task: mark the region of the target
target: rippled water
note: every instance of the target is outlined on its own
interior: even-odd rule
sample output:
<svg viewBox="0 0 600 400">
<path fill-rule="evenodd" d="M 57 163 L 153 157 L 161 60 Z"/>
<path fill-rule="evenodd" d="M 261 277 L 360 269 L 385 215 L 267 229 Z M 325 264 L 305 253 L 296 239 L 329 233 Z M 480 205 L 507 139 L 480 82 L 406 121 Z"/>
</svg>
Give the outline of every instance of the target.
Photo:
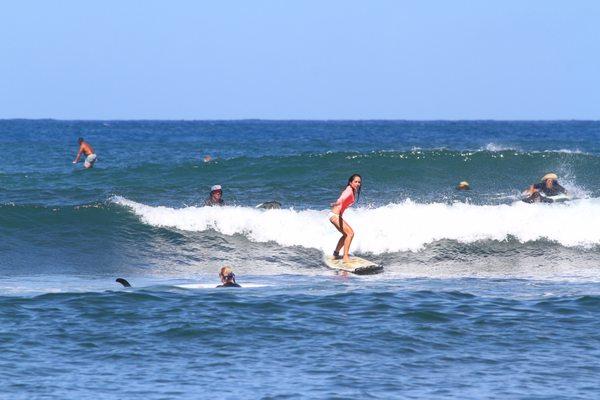
<svg viewBox="0 0 600 400">
<path fill-rule="evenodd" d="M 385 280 L 362 278 L 282 276 L 270 278 L 252 277 L 242 283 L 254 283 L 244 290 L 181 289 L 176 282 L 145 282 L 145 287 L 127 290 L 51 293 L 34 296 L 7 296 L 1 297 L 3 358 L 0 365 L 5 376 L 3 392 L 35 396 L 119 398 L 143 397 L 226 398 L 354 398 L 358 397 L 481 398 L 592 398 L 596 397 L 600 340 L 597 334 L 600 311 L 600 296 L 597 285 L 573 284 L 568 285 L 524 281 L 467 279 L 449 280 Z"/>
<path fill-rule="evenodd" d="M 600 122 L 140 122 L 0 121 L 0 397 L 12 398 L 448 398 L 497 398 L 599 398 L 600 354 L 600 192 Z M 356 233 L 352 251 L 384 265 L 384 273 L 367 277 L 337 275 L 323 266 L 320 258 L 334 246 L 338 236 L 327 221 L 327 204 L 336 199 L 349 174 L 361 172 L 365 184 L 361 201 L 346 214 Z M 552 170 L 576 199 L 564 204 L 532 205 L 519 202 L 519 191 Z M 90 172 L 72 165 L 78 135 L 90 140 L 100 158 Z M 227 263 L 234 268 L 243 289 L 216 289 L 218 268 Z M 200 208 L 211 184 L 222 183 L 228 208 Z M 258 210 L 254 205 L 271 199 L 282 202 L 282 210 Z M 460 194 L 453 187 L 465 178 L 474 189 Z M 125 276 L 134 286 L 126 290 L 113 280 Z M 215 159 L 208 164 L 201 161 L 207 153 Z"/>
</svg>

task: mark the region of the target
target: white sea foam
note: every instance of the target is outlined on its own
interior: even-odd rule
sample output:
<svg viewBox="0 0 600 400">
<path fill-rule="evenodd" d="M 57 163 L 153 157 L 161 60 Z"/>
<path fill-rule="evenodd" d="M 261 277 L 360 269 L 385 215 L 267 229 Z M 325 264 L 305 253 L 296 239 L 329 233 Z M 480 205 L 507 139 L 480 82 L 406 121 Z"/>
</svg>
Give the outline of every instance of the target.
<svg viewBox="0 0 600 400">
<path fill-rule="evenodd" d="M 589 153 L 584 152 L 578 149 L 570 150 L 572 149 L 559 149 L 557 150 L 545 150 L 544 152 L 550 153 L 554 153 L 573 154 L 580 154 L 589 155 Z"/>
<path fill-rule="evenodd" d="M 505 146 L 499 144 L 493 143 L 489 143 L 485 146 L 485 150 L 491 152 L 513 151 L 517 151 L 514 148 Z"/>
<path fill-rule="evenodd" d="M 218 283 L 201 283 L 185 284 L 175 285 L 175 287 L 183 289 L 213 289 L 220 283 L 216 282 Z M 260 284 L 244 283 L 243 288 L 259 288 L 266 287 L 269 285 L 264 284 Z"/>
<path fill-rule="evenodd" d="M 527 204 L 519 202 L 509 205 L 473 205 L 460 203 L 451 205 L 437 203 L 421 204 L 410 201 L 369 209 L 350 209 L 345 213 L 346 219 L 356 232 L 353 251 L 378 254 L 400 251 L 418 251 L 428 244 L 439 240 L 448 239 L 466 243 L 488 240 L 501 241 L 513 237 L 522 242 L 547 239 L 568 247 L 582 246 L 589 247 L 600 244 L 600 199 L 581 199 L 561 204 Z M 212 229 L 226 235 L 241 234 L 256 242 L 275 242 L 283 246 L 300 246 L 330 251 L 340 236 L 327 219 L 327 210 L 261 210 L 245 207 L 187 207 L 179 209 L 161 206 L 154 207 L 116 196 L 113 202 L 130 208 L 144 223 L 157 227 L 163 227 L 189 231 L 204 231 Z"/>
<path fill-rule="evenodd" d="M 493 143 L 488 143 L 485 147 L 478 150 L 481 151 L 498 152 L 509 151 L 513 151 L 519 153 L 525 153 L 522 149 L 512 146 L 506 146 L 501 144 Z M 526 151 L 526 153 L 538 154 L 543 153 L 566 154 L 589 155 L 589 153 L 584 152 L 578 149 L 566 149 L 561 149 L 535 150 Z"/>
</svg>

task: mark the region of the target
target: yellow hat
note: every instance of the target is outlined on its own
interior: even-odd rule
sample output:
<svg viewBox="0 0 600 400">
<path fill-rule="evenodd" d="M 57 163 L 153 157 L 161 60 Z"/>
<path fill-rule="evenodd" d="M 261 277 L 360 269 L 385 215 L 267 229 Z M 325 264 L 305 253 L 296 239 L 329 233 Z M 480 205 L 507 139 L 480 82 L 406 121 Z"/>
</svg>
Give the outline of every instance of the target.
<svg viewBox="0 0 600 400">
<path fill-rule="evenodd" d="M 461 190 L 465 190 L 470 189 L 470 186 L 468 182 L 466 181 L 462 181 L 457 185 L 457 189 Z"/>
<path fill-rule="evenodd" d="M 541 178 L 541 182 L 544 182 L 549 179 L 553 180 L 557 180 L 558 178 L 558 176 L 554 173 L 548 173 Z"/>
</svg>

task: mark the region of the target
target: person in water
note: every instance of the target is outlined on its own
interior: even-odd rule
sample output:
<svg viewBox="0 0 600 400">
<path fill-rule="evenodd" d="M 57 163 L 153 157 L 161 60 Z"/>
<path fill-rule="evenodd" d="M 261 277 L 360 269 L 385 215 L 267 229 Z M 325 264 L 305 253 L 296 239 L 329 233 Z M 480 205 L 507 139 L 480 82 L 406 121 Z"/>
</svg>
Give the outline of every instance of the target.
<svg viewBox="0 0 600 400">
<path fill-rule="evenodd" d="M 235 275 L 230 267 L 225 266 L 220 269 L 219 276 L 222 283 L 222 284 L 217 286 L 218 288 L 221 287 L 241 287 L 240 285 L 236 283 L 235 279 Z"/>
<path fill-rule="evenodd" d="M 343 215 L 344 211 L 355 203 L 359 199 L 362 181 L 361 175 L 353 174 L 348 180 L 347 186 L 335 203 L 331 203 L 331 211 L 329 214 L 329 220 L 342 235 L 337 244 L 333 254 L 335 259 L 340 259 L 340 249 L 344 248 L 343 262 L 350 262 L 349 251 L 352 240 L 353 240 L 354 232 L 350 225 L 344 220 Z"/>
<path fill-rule="evenodd" d="M 222 198 L 222 189 L 221 185 L 216 185 L 212 186 L 211 191 L 209 197 L 205 200 L 204 205 L 205 206 L 222 206 L 226 205 Z"/>
<path fill-rule="evenodd" d="M 555 196 L 562 193 L 566 194 L 567 193 L 566 189 L 559 184 L 557 175 L 553 173 L 549 173 L 542 177 L 541 182 L 530 186 L 524 193 L 526 197 L 523 201 L 528 203 L 545 202 L 551 203 L 554 201 L 547 197 Z"/>
<path fill-rule="evenodd" d="M 457 185 L 456 189 L 459 190 L 470 190 L 470 186 L 468 182 L 466 181 L 462 181 Z"/>
<path fill-rule="evenodd" d="M 79 146 L 79 150 L 75 159 L 72 164 L 78 163 L 82 154 L 86 156 L 84 163 L 85 169 L 92 168 L 97 158 L 96 154 L 90 144 L 80 137 L 78 140 Z"/>
</svg>

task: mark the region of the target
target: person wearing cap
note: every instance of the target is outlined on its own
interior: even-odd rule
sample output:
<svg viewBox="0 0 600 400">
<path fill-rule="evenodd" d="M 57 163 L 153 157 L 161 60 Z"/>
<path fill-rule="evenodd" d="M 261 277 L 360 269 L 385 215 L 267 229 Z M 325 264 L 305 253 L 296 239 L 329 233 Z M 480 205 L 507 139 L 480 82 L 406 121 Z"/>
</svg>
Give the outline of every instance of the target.
<svg viewBox="0 0 600 400">
<path fill-rule="evenodd" d="M 97 158 L 96 154 L 95 154 L 93 149 L 90 144 L 86 142 L 81 136 L 78 140 L 79 146 L 79 150 L 75 159 L 72 163 L 77 165 L 83 153 L 86 157 L 84 163 L 84 167 L 87 169 L 92 168 Z"/>
<path fill-rule="evenodd" d="M 221 279 L 222 284 L 217 286 L 217 288 L 224 287 L 241 287 L 240 285 L 236 283 L 235 279 L 235 275 L 230 267 L 225 266 L 220 269 L 219 275 L 220 281 Z"/>
<path fill-rule="evenodd" d="M 547 196 L 555 196 L 562 193 L 567 194 L 567 190 L 558 183 L 558 176 L 553 173 L 548 173 L 542 177 L 540 183 L 531 185 L 524 193 L 526 197 L 523 201 L 530 203 L 541 202 L 546 202 L 550 203 L 554 201 Z"/>
<path fill-rule="evenodd" d="M 205 200 L 204 205 L 205 206 L 222 206 L 226 205 L 222 198 L 222 189 L 221 185 L 215 185 L 211 187 L 211 191 L 209 197 Z"/>
</svg>

